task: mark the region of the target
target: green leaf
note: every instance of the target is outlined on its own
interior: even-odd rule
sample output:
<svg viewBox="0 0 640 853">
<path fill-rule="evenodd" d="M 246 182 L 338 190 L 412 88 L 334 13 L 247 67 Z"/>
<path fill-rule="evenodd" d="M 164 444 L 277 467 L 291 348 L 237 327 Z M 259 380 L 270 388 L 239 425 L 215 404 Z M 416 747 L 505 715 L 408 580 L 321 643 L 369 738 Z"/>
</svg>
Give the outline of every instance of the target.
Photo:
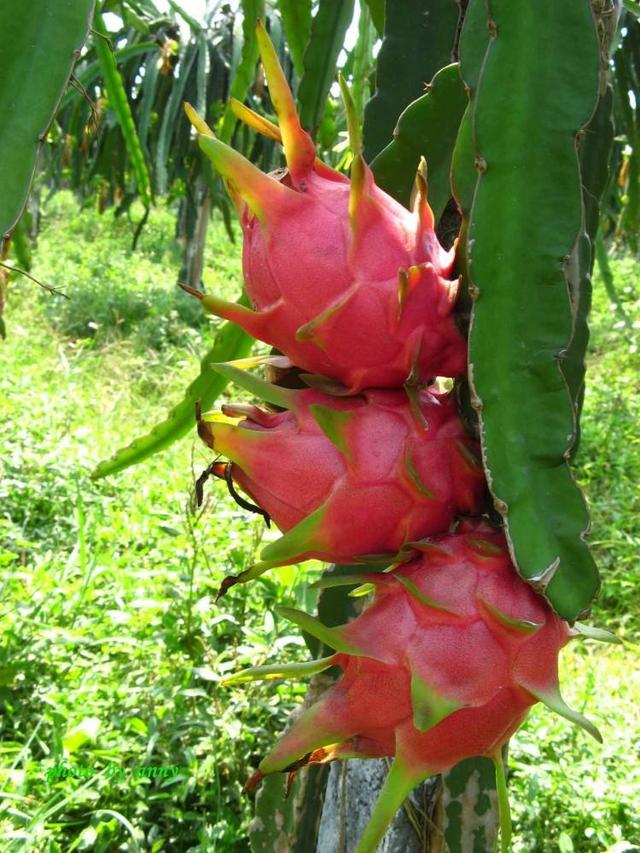
<svg viewBox="0 0 640 853">
<path fill-rule="evenodd" d="M 0 66 L 1 70 L 0 85 L 0 180 L 0 238 L 11 231 L 21 214 L 29 191 L 39 152 L 89 28 L 95 0 L 59 0 L 53 9 L 49 0 L 31 0 L 27 3 L 3 3 L 0 7 Z"/>
<path fill-rule="evenodd" d="M 69 731 L 63 736 L 62 743 L 64 749 L 68 754 L 72 754 L 76 752 L 87 743 L 95 740 L 101 725 L 100 719 L 94 717 L 87 717 Z"/>
<path fill-rule="evenodd" d="M 152 52 L 156 61 L 155 68 L 159 54 L 159 49 L 157 44 L 151 41 L 146 41 L 113 50 L 113 56 L 117 65 L 123 64 L 129 60 L 146 52 Z M 74 76 L 81 85 L 85 89 L 99 79 L 101 75 L 100 63 L 96 61 L 91 63 Z M 73 102 L 83 97 L 82 93 L 76 88 L 70 87 L 61 100 L 58 109 L 59 113 Z M 145 65 L 145 76 L 150 71 L 154 64 Z"/>
<path fill-rule="evenodd" d="M 98 464 L 91 477 L 97 479 L 114 474 L 142 461 L 162 450 L 191 431 L 195 424 L 195 405 L 197 401 L 201 402 L 203 409 L 209 408 L 227 385 L 228 379 L 213 371 L 210 366 L 214 362 L 239 358 L 249 354 L 254 340 L 235 324 L 225 323 L 217 334 L 213 347 L 207 352 L 201 362 L 200 374 L 188 387 L 181 403 L 171 410 L 167 418 L 144 436 L 137 439 L 127 446 L 118 450 L 113 457 Z"/>
<path fill-rule="evenodd" d="M 459 6 L 451 0 L 405 0 L 401 3 L 387 2 L 383 42 L 377 59 L 376 92 L 365 108 L 364 139 L 364 156 L 368 163 L 390 142 L 399 115 L 407 105 L 424 94 L 425 84 L 432 79 L 438 70 L 451 63 L 459 16 Z"/>
<path fill-rule="evenodd" d="M 158 84 L 160 76 L 160 68 L 157 51 L 149 52 L 149 54 L 144 66 L 145 72 L 141 90 L 141 96 L 138 115 L 138 133 L 141 144 L 145 152 L 149 152 L 148 138 L 151 125 L 152 112 L 158 89 Z"/>
<path fill-rule="evenodd" d="M 254 79 L 256 66 L 259 56 L 258 44 L 256 37 L 256 26 L 259 19 L 264 18 L 264 0 L 243 0 L 242 5 L 243 20 L 242 27 L 242 49 L 240 61 L 236 68 L 230 87 L 229 96 L 243 102 Z M 225 111 L 219 136 L 222 141 L 227 143 L 230 141 L 237 123 L 237 119 L 228 105 Z"/>
<path fill-rule="evenodd" d="M 385 0 L 365 0 L 366 5 L 369 7 L 369 11 L 379 37 L 382 38 L 384 33 L 385 13 Z"/>
<path fill-rule="evenodd" d="M 168 171 L 167 167 L 171 143 L 176 131 L 177 121 L 187 121 L 182 114 L 182 106 L 185 88 L 199 50 L 199 45 L 191 43 L 182 51 L 178 65 L 179 75 L 173 82 L 170 95 L 164 108 L 156 145 L 155 160 L 155 181 L 156 189 L 159 194 L 165 194 L 168 188 Z"/>
<path fill-rule="evenodd" d="M 570 290 L 573 319 L 573 331 L 571 341 L 562 363 L 562 371 L 567 381 L 576 414 L 576 434 L 572 449 L 572 456 L 577 452 L 580 435 L 580 418 L 584 397 L 585 361 L 589 337 L 588 316 L 591 306 L 592 284 L 592 274 L 599 221 L 600 199 L 609 180 L 610 160 L 614 136 L 612 116 L 613 92 L 608 85 L 599 100 L 597 109 L 589 124 L 585 129 L 580 144 L 580 168 L 583 202 L 583 232 L 575 244 L 566 270 Z"/>
<path fill-rule="evenodd" d="M 314 134 L 320 124 L 329 90 L 336 77 L 336 65 L 339 53 L 343 46 L 345 34 L 353 18 L 354 0 L 342 0 L 338 3 L 333 0 L 320 0 L 317 12 L 312 21 L 310 38 L 305 51 L 303 62 L 304 69 L 298 91 L 300 119 L 304 127 Z"/>
<path fill-rule="evenodd" d="M 201 32 L 202 28 L 198 22 L 184 10 L 185 9 L 174 0 L 167 0 L 170 6 L 188 25 L 195 34 Z"/>
<path fill-rule="evenodd" d="M 415 175 L 421 156 L 425 157 L 427 164 L 428 200 L 437 223 L 451 195 L 450 182 L 451 159 L 461 120 L 468 101 L 457 63 L 440 70 L 432 80 L 427 93 L 410 104 L 400 116 L 393 134 L 393 140 L 376 156 L 371 165 L 377 184 L 407 208 L 409 205 Z"/>
<path fill-rule="evenodd" d="M 152 203 L 150 178 L 144 154 L 137 131 L 126 91 L 109 40 L 109 34 L 99 11 L 95 11 L 94 20 L 94 43 L 101 69 L 110 106 L 113 109 L 122 132 L 130 159 L 139 195 L 145 207 L 149 207 Z"/>
<path fill-rule="evenodd" d="M 638 91 L 637 80 L 640 70 L 636 64 L 636 57 L 640 57 L 640 21 L 627 18 L 627 33 L 615 54 L 613 66 L 618 108 L 620 114 L 622 128 L 629 148 L 627 170 L 626 190 L 617 231 L 619 236 L 623 236 L 634 253 L 637 253 L 640 245 L 638 238 L 640 230 L 640 119 L 638 107 Z M 628 93 L 636 93 L 633 105 Z"/>
<path fill-rule="evenodd" d="M 492 0 L 490 22 L 484 0 L 471 0 L 461 39 L 461 72 L 471 91 L 473 112 L 473 155 L 477 176 L 466 243 L 473 305 L 470 338 L 469 369 L 473 403 L 479 415 L 485 465 L 497 510 L 503 515 L 511 552 L 520 573 L 544 594 L 562 617 L 573 621 L 588 608 L 598 586 L 598 574 L 584 537 L 590 523 L 585 503 L 566 462 L 575 432 L 573 405 L 558 362 L 571 340 L 573 319 L 562 259 L 569 257 L 581 229 L 582 194 L 575 133 L 589 121 L 597 103 L 600 55 L 596 28 L 588 0 L 565 3 L 543 0 L 534 8 L 504 0 Z M 571 63 L 567 63 L 567 44 L 572 45 Z"/>
<path fill-rule="evenodd" d="M 309 40 L 311 28 L 311 0 L 278 0 L 277 7 L 280 13 L 284 27 L 286 39 L 291 55 L 296 73 L 301 78 L 304 68 L 303 63 L 304 52 Z"/>
</svg>

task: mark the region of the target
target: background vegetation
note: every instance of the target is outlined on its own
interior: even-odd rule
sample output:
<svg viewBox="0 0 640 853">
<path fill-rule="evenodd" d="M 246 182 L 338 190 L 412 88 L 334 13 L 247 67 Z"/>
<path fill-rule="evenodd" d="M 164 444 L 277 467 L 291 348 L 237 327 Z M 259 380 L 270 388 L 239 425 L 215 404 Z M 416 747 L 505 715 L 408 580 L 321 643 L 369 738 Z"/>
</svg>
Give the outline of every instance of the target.
<svg viewBox="0 0 640 853">
<path fill-rule="evenodd" d="M 213 598 L 222 577 L 249 562 L 265 530 L 227 498 L 223 485 L 209 484 L 202 512 L 193 507 L 193 482 L 209 459 L 194 436 L 114 478 L 92 483 L 88 476 L 96 462 L 161 419 L 193 376 L 215 325 L 173 284 L 182 249 L 174 239 L 175 210 L 154 208 L 133 255 L 129 219 L 79 208 L 69 193 L 59 193 L 46 202 L 33 270 L 41 280 L 63 286 L 71 299 L 46 294 L 24 279 L 13 283 L 6 313 L 8 337 L 0 348 L 0 542 L 2 638 L 0 642 L 0 850 L 246 851 L 251 802 L 240 788 L 305 690 L 289 683 L 221 688 L 219 675 L 244 663 L 306 656 L 301 638 L 278 624 L 272 607 L 278 602 L 313 608 L 313 593 L 298 582 L 314 575 L 314 564 L 277 570 L 215 604 Z M 587 395 L 577 473 L 593 504 L 593 544 L 602 572 L 604 589 L 593 611 L 593 623 L 617 631 L 625 646 L 575 643 L 564 653 L 562 683 L 568 702 L 593 717 L 606 737 L 604 747 L 538 706 L 511 744 L 511 783 L 518 851 L 630 851 L 640 843 L 640 773 L 635 752 L 640 741 L 640 683 L 633 671 L 640 627 L 636 567 L 640 538 L 640 444 L 639 263 L 624 257 L 612 259 L 617 308 L 596 279 Z M 221 222 L 212 223 L 205 254 L 204 285 L 228 297 L 240 291 L 239 246 L 230 244 Z M 67 766 L 95 768 L 92 778 L 51 779 L 51 770 L 63 759 Z M 174 779 L 146 778 L 135 769 L 149 764 L 179 767 Z"/>
</svg>

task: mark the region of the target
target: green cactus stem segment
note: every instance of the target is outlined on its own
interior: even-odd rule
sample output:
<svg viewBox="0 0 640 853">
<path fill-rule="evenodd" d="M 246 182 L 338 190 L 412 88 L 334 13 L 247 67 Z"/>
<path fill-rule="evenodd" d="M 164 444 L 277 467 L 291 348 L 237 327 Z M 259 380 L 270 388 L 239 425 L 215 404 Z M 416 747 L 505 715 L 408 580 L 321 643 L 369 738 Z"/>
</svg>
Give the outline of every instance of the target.
<svg viewBox="0 0 640 853">
<path fill-rule="evenodd" d="M 439 220 L 451 195 L 449 176 L 453 149 L 461 118 L 468 102 L 457 64 L 450 64 L 439 70 L 433 78 L 426 93 L 409 104 L 399 117 L 392 140 L 370 163 L 378 185 L 405 206 L 411 205 L 415 211 L 416 196 L 411 203 L 413 171 L 423 154 L 428 157 L 429 210 L 433 210 L 434 219 Z"/>
<path fill-rule="evenodd" d="M 220 684 L 227 686 L 262 680 L 274 680 L 284 678 L 302 678 L 320 673 L 331 667 L 336 659 L 336 654 L 316 660 L 283 664 L 274 664 L 252 667 L 224 677 L 220 680 Z"/>
<path fill-rule="evenodd" d="M 462 257 L 468 261 L 468 287 L 472 302 L 468 365 L 472 402 L 479 415 L 484 466 L 496 508 L 503 517 L 511 555 L 520 574 L 545 596 L 562 618 L 572 622 L 587 610 L 598 587 L 598 572 L 585 540 L 589 527 L 588 510 L 567 463 L 575 434 L 575 414 L 561 363 L 575 331 L 565 267 L 582 228 L 582 189 L 576 135 L 588 123 L 597 103 L 600 61 L 597 31 L 590 0 L 573 0 L 569 3 L 541 0 L 535 6 L 504 0 L 469 0 L 460 41 L 461 72 L 472 102 L 459 133 L 454 167 L 454 186 L 462 211 L 468 214 Z M 568 42 L 573 45 L 572 62 L 566 63 Z M 505 104 L 515 108 L 505 123 Z M 505 442 L 505 435 L 518 436 L 517 442 Z"/>
</svg>

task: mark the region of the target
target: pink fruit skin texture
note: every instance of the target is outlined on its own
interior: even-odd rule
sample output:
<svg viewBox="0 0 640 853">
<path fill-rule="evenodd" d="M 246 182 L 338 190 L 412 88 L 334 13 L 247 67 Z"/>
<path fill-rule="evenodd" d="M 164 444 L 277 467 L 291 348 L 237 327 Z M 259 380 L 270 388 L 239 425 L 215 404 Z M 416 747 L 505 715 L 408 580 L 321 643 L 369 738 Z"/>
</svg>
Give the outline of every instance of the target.
<svg viewBox="0 0 640 853">
<path fill-rule="evenodd" d="M 282 351 L 302 370 L 337 380 L 353 392 L 368 388 L 401 387 L 410 377 L 429 384 L 436 376 L 461 377 L 466 373 L 466 341 L 456 325 L 454 310 L 460 281 L 451 278 L 455 251 L 445 251 L 435 235 L 433 214 L 426 200 L 427 184 L 422 165 L 418 170 L 412 211 L 406 209 L 376 185 L 373 174 L 361 155 L 358 132 L 351 138 L 353 158 L 350 179 L 319 161 L 312 139 L 301 126 L 292 94 L 269 39 L 259 31 L 262 58 L 279 129 L 241 105 L 239 116 L 256 130 L 282 142 L 287 168 L 268 175 L 219 140 L 190 106 L 187 111 L 198 132 L 199 144 L 221 174 L 240 217 L 243 234 L 243 268 L 246 290 L 254 310 L 197 293 L 211 312 L 238 323 L 252 335 Z M 358 119 L 347 97 L 346 105 L 351 132 Z"/>
<path fill-rule="evenodd" d="M 352 232 L 349 219 L 350 181 L 334 172 L 312 168 L 290 204 L 276 207 L 263 225 L 245 205 L 241 217 L 243 233 L 243 268 L 247 293 L 258 312 L 251 332 L 284 352 L 300 367 L 309 372 L 335 378 L 354 391 L 369 387 L 399 387 L 413 371 L 423 378 L 462 376 L 466 370 L 466 345 L 454 322 L 453 311 L 459 283 L 449 280 L 454 254 L 441 249 L 431 225 L 393 200 L 371 182 L 371 195 L 362 205 L 357 239 Z M 399 269 L 409 270 L 407 291 L 400 306 Z M 320 322 L 305 331 L 305 326 L 318 317 Z"/>
<path fill-rule="evenodd" d="M 350 561 L 361 555 L 395 554 L 408 542 L 447 529 L 457 515 L 478 512 L 484 492 L 484 479 L 477 442 L 466 434 L 451 395 L 420 391 L 413 405 L 404 390 L 370 390 L 356 397 L 334 397 L 312 389 L 293 392 L 290 410 L 268 413 L 254 406 L 224 406 L 224 413 L 247 416 L 238 423 L 211 422 L 204 437 L 215 451 L 233 460 L 233 480 L 270 515 L 281 530 L 290 532 L 291 545 L 286 563 L 313 557 L 333 562 Z"/>
<path fill-rule="evenodd" d="M 433 538 L 421 553 L 387 573 L 366 575 L 376 586 L 375 600 L 353 621 L 337 630 L 337 646 L 347 644 L 355 654 L 339 652 L 332 661 L 343 670 L 343 677 L 294 723 L 260 765 L 259 775 L 285 769 L 306 756 L 309 762 L 321 762 L 341 757 L 395 755 L 410 776 L 424 776 L 446 770 L 464 758 L 480 755 L 493 756 L 519 726 L 531 705 L 558 690 L 558 652 L 570 637 L 568 625 L 518 576 L 510 560 L 503 535 L 482 522 L 462 522 L 457 533 Z"/>
</svg>

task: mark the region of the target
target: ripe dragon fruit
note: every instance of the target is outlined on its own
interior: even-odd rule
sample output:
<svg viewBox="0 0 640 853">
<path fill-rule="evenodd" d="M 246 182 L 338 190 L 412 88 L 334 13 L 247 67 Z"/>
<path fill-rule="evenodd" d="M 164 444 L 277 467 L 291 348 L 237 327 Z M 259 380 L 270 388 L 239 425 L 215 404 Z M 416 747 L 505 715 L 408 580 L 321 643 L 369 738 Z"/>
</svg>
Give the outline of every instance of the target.
<svg viewBox="0 0 640 853">
<path fill-rule="evenodd" d="M 288 169 L 282 175 L 266 175 L 218 139 L 188 104 L 184 108 L 198 132 L 198 143 L 224 179 L 238 211 L 243 232 L 243 268 L 247 293 L 256 311 L 190 290 L 212 313 L 236 322 L 253 336 L 276 347 L 306 372 L 334 378 L 355 392 L 371 387 L 400 387 L 411 375 L 430 382 L 435 376 L 458 377 L 466 372 L 466 342 L 456 326 L 453 311 L 459 283 L 449 279 L 455 254 L 444 250 L 435 236 L 433 216 L 426 199 L 426 178 L 419 169 L 412 213 L 378 188 L 362 157 L 355 113 L 348 91 L 343 86 L 354 155 L 351 181 L 318 160 L 311 138 L 301 127 L 289 86 L 265 30 L 258 25 L 258 43 L 280 129 L 238 102 L 231 102 L 237 115 L 257 130 L 283 142 Z"/>
<path fill-rule="evenodd" d="M 395 554 L 409 541 L 447 529 L 457 513 L 477 513 L 484 490 L 484 475 L 477 457 L 478 443 L 466 434 L 452 395 L 431 390 L 416 391 L 411 398 L 403 389 L 368 390 L 355 397 L 334 397 L 314 389 L 294 390 L 274 386 L 230 365 L 218 365 L 216 369 L 286 411 L 269 412 L 252 405 L 223 405 L 223 415 L 207 414 L 199 422 L 199 434 L 210 447 L 232 460 L 231 470 L 214 467 L 214 473 L 230 476 L 286 533 L 262 550 L 262 561 L 237 578 L 227 579 L 225 589 L 239 580 L 248 580 L 270 567 L 314 557 L 327 561 L 344 562 Z"/>
<path fill-rule="evenodd" d="M 252 788 L 267 774 L 343 758 L 394 756 L 392 768 L 357 852 L 372 853 L 399 807 L 412 788 L 427 776 L 445 771 L 464 758 L 483 755 L 495 761 L 504 839 L 510 825 L 500 749 L 521 724 L 531 706 L 540 701 L 601 739 L 595 726 L 564 703 L 558 685 L 558 654 L 573 632 L 517 574 L 511 562 L 503 535 L 481 520 L 461 522 L 457 531 L 416 545 L 417 553 L 388 571 L 336 577 L 335 584 L 372 583 L 375 588 L 375 599 L 355 620 L 341 627 L 329 628 L 301 611 L 282 607 L 281 613 L 336 651 L 331 657 L 305 664 L 259 667 L 229 677 L 228 683 L 295 673 L 307 675 L 337 664 L 344 675 L 286 731 L 273 751 L 266 756 L 246 787 Z"/>
</svg>

